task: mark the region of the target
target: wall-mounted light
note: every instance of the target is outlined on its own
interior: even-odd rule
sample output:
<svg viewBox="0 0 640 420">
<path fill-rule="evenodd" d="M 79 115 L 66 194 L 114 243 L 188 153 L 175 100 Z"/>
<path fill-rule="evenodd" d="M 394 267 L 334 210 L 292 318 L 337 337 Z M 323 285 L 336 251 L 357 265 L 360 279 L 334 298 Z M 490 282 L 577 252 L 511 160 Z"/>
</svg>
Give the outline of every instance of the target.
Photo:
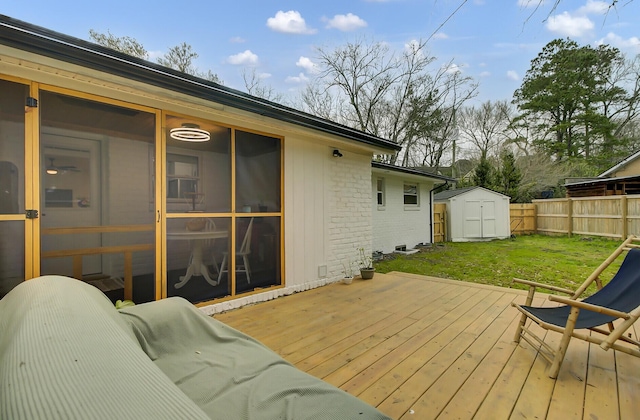
<svg viewBox="0 0 640 420">
<path fill-rule="evenodd" d="M 210 134 L 208 131 L 200 129 L 197 124 L 184 123 L 181 127 L 170 129 L 170 137 L 177 140 L 181 141 L 194 142 L 205 142 L 210 140 Z"/>
<path fill-rule="evenodd" d="M 333 152 L 333 157 L 343 157 L 343 155 L 338 149 L 334 149 Z"/>
</svg>

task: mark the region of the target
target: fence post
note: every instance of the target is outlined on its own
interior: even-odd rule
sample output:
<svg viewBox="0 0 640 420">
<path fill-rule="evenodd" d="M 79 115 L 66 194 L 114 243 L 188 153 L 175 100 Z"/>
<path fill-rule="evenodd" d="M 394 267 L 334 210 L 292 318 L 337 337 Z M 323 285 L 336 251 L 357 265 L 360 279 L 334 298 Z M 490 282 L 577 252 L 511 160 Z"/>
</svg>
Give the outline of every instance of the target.
<svg viewBox="0 0 640 420">
<path fill-rule="evenodd" d="M 573 217 L 573 200 L 570 198 L 568 198 L 567 209 L 567 232 L 569 237 L 573 236 L 572 235 Z"/>
<path fill-rule="evenodd" d="M 627 196 L 625 195 L 621 195 L 620 198 L 621 202 L 620 203 L 621 209 L 622 237 L 621 239 L 623 240 L 628 237 L 628 207 Z"/>
</svg>

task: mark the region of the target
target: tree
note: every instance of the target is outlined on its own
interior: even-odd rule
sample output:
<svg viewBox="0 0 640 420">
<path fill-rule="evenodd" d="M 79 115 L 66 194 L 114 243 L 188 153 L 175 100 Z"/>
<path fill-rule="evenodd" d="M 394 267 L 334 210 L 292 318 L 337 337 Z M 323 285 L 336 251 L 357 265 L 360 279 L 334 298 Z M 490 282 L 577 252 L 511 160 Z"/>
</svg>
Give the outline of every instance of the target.
<svg viewBox="0 0 640 420">
<path fill-rule="evenodd" d="M 522 86 L 514 93 L 514 103 L 518 105 L 521 115 L 515 119 L 515 123 L 526 127 L 535 137 L 534 143 L 558 161 L 577 159 L 584 159 L 593 166 L 595 172 L 597 158 L 605 153 L 609 153 L 620 146 L 620 139 L 614 136 L 618 123 L 614 116 L 617 110 L 628 109 L 638 100 L 627 95 L 625 89 L 611 82 L 613 71 L 624 63 L 624 58 L 618 49 L 605 45 L 594 48 L 587 46 L 580 47 L 577 43 L 571 40 L 556 39 L 545 46 L 542 51 L 533 61 L 524 78 Z"/>
<path fill-rule="evenodd" d="M 166 67 L 172 68 L 181 72 L 190 74 L 194 74 L 193 61 L 198 58 L 198 54 L 193 50 L 191 46 L 183 42 L 182 44 L 170 48 L 168 53 L 167 53 L 162 57 L 157 58 L 158 63 Z"/>
<path fill-rule="evenodd" d="M 149 55 L 146 49 L 136 40 L 127 36 L 117 37 L 108 31 L 106 34 L 99 33 L 90 28 L 89 35 L 94 42 L 98 44 L 126 54 L 146 60 L 148 60 Z"/>
<path fill-rule="evenodd" d="M 479 163 L 476 167 L 472 179 L 474 185 L 479 186 L 490 189 L 493 188 L 494 182 L 494 169 L 489 162 L 487 158 L 481 158 Z"/>
<path fill-rule="evenodd" d="M 170 48 L 168 53 L 157 59 L 158 64 L 217 83 L 222 83 L 218 76 L 210 70 L 203 72 L 199 71 L 192 63 L 199 55 L 194 51 L 190 45 L 183 42 L 182 44 Z M 98 44 L 132 56 L 148 60 L 149 55 L 145 48 L 136 40 L 128 36 L 116 37 L 108 31 L 106 35 L 90 29 L 89 34 L 91 39 Z"/>
<path fill-rule="evenodd" d="M 317 48 L 320 72 L 301 97 L 305 109 L 309 112 L 392 141 L 402 146 L 403 150 L 399 155 L 386 157 L 387 164 L 400 162 L 404 166 L 420 165 L 427 161 L 432 166 L 437 166 L 455 132 L 456 111 L 464 101 L 473 96 L 477 86 L 468 78 L 449 68 L 442 67 L 431 73 L 430 66 L 436 58 L 427 55 L 422 41 L 407 44 L 402 52 L 391 52 L 387 44 L 358 40 L 332 50 Z"/>
<path fill-rule="evenodd" d="M 513 153 L 509 149 L 505 149 L 501 154 L 501 166 L 497 176 L 497 182 L 496 182 L 499 191 L 510 197 L 512 202 L 518 202 L 520 198 L 519 193 L 519 188 L 522 177 L 520 170 L 516 165 L 516 160 Z"/>
<path fill-rule="evenodd" d="M 275 91 L 272 86 L 265 85 L 263 80 L 257 72 L 255 67 L 251 67 L 248 69 L 243 69 L 242 75 L 246 90 L 251 95 L 275 102 L 282 103 L 284 102 L 284 97 L 282 94 Z"/>
<path fill-rule="evenodd" d="M 496 151 L 495 156 L 507 138 L 507 127 L 509 126 L 512 110 L 507 100 L 494 102 L 488 101 L 484 102 L 477 109 L 475 106 L 462 108 L 458 122 L 461 134 L 477 148 L 481 157 L 487 157 L 491 151 Z"/>
</svg>

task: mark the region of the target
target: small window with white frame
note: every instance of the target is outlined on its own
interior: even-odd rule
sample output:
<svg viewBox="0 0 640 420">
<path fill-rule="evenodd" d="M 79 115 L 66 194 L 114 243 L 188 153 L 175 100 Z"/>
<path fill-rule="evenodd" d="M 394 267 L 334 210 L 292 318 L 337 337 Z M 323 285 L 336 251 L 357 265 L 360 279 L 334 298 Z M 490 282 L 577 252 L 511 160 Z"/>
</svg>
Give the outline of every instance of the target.
<svg viewBox="0 0 640 420">
<path fill-rule="evenodd" d="M 199 160 L 199 156 L 182 153 L 167 153 L 167 199 L 176 201 L 188 199 L 200 192 Z"/>
<path fill-rule="evenodd" d="M 419 206 L 419 193 L 418 184 L 404 183 L 404 194 L 403 192 L 404 199 L 404 206 L 410 206 L 415 207 Z"/>
<path fill-rule="evenodd" d="M 376 183 L 376 187 L 377 203 L 378 207 L 384 207 L 385 205 L 385 185 L 384 178 L 378 178 Z"/>
</svg>

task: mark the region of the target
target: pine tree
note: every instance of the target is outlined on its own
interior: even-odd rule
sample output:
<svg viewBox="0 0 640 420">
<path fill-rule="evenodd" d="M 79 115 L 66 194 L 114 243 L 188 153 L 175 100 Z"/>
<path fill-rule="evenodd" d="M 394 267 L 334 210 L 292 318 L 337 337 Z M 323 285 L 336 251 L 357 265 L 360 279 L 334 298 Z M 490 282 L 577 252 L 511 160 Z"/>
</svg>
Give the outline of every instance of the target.
<svg viewBox="0 0 640 420">
<path fill-rule="evenodd" d="M 511 197 L 511 202 L 516 202 L 519 198 L 519 189 L 522 178 L 522 173 L 516 165 L 514 154 L 509 150 L 505 150 L 501 155 L 501 169 L 499 173 L 499 184 L 501 192 Z"/>
<path fill-rule="evenodd" d="M 485 157 L 482 157 L 478 165 L 475 169 L 473 177 L 473 183 L 478 186 L 491 189 L 493 187 L 495 175 L 494 177 L 494 169 Z"/>
</svg>

